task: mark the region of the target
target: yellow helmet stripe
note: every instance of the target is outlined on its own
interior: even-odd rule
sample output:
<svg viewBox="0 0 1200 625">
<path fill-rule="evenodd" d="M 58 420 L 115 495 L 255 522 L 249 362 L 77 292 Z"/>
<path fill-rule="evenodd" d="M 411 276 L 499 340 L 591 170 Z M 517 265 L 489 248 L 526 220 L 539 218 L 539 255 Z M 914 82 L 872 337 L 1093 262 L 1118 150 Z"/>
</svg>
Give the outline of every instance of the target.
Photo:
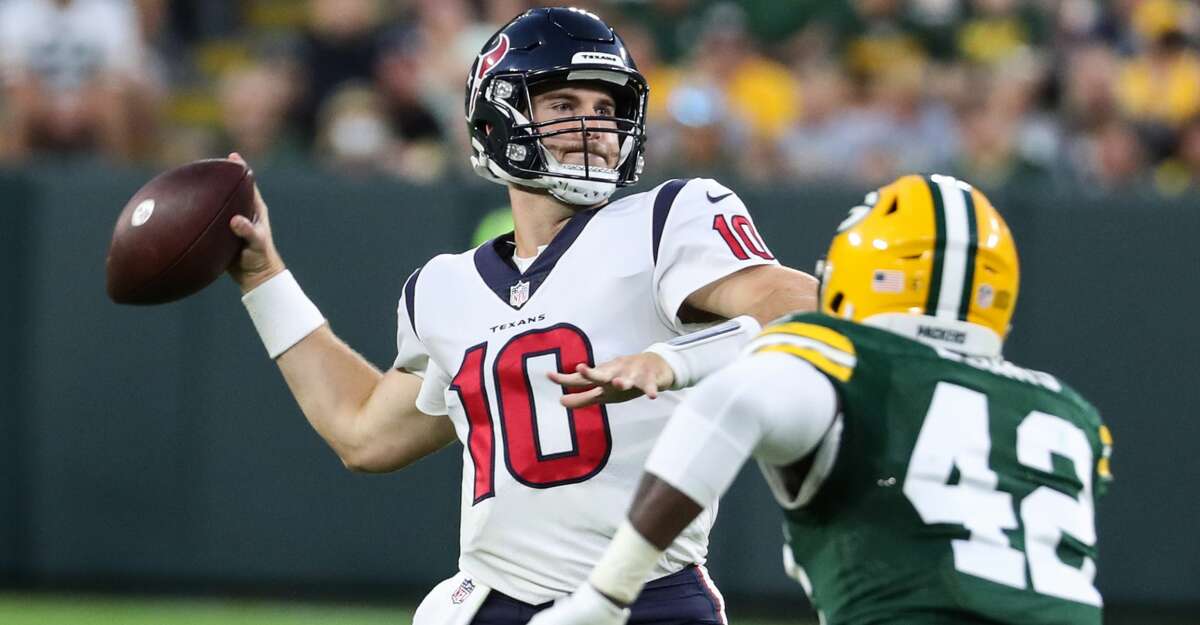
<svg viewBox="0 0 1200 625">
<path fill-rule="evenodd" d="M 945 319 L 964 319 L 969 303 L 973 273 L 968 267 L 973 267 L 977 242 L 975 218 L 969 185 L 949 176 L 933 175 L 926 178 L 934 205 L 937 241 L 931 277 L 930 290 L 926 305 L 926 314 Z"/>
<path fill-rule="evenodd" d="M 754 353 L 786 353 L 802 359 L 814 366 L 820 371 L 840 381 L 845 382 L 849 380 L 853 371 L 852 367 L 841 365 L 830 360 L 823 354 L 813 349 L 801 347 L 789 344 L 772 344 L 759 349 Z"/>
<path fill-rule="evenodd" d="M 759 337 L 764 338 L 770 335 L 782 334 L 798 336 L 820 342 L 833 349 L 844 353 L 852 359 L 856 353 L 852 342 L 844 335 L 830 328 L 814 324 L 799 322 L 788 322 L 769 326 L 760 333 Z"/>
</svg>

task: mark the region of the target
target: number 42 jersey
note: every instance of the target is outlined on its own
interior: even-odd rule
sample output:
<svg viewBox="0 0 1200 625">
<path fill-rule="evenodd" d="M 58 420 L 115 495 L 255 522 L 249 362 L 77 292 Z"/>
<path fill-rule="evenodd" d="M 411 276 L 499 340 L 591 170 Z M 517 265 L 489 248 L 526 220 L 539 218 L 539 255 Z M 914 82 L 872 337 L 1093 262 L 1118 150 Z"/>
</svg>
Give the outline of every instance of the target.
<svg viewBox="0 0 1200 625">
<path fill-rule="evenodd" d="M 531 604 L 547 602 L 575 590 L 586 578 L 624 516 L 654 440 L 680 399 L 679 393 L 665 392 L 652 401 L 643 397 L 624 403 L 567 410 L 559 402 L 565 390 L 547 378 L 548 371 L 573 372 L 578 363 L 598 364 L 692 330 L 677 317 L 684 300 L 697 289 L 746 267 L 776 263 L 756 231 L 744 205 L 731 191 L 711 180 L 672 180 L 655 189 L 575 214 L 523 273 L 513 262 L 513 235 L 503 236 L 465 253 L 435 257 L 407 279 L 399 307 L 397 366 L 424 376 L 417 407 L 429 415 L 449 414 L 463 447 L 460 569 L 496 590 Z M 699 517 L 666 552 L 656 567 L 656 578 L 704 561 L 715 508 Z"/>
<path fill-rule="evenodd" d="M 785 565 L 804 586 L 826 622 L 833 624 L 992 623 L 1100 625 L 1102 600 L 1093 583 L 1097 559 L 1094 505 L 1108 485 L 1111 438 L 1094 407 L 1050 374 L 1018 367 L 998 357 L 971 356 L 942 350 L 888 331 L 817 314 L 794 315 L 767 327 L 755 343 L 757 351 L 781 351 L 799 357 L 823 372 L 837 390 L 842 410 L 817 452 L 805 483 L 794 497 L 776 469 L 759 463 L 787 515 Z"/>
</svg>

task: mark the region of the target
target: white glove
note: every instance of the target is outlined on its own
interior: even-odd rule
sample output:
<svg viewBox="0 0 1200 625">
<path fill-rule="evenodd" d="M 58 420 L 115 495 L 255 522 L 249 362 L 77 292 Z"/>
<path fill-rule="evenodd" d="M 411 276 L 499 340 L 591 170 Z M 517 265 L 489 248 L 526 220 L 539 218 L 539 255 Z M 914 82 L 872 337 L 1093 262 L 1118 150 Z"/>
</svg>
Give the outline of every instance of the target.
<svg viewBox="0 0 1200 625">
<path fill-rule="evenodd" d="M 625 625 L 630 615 L 629 608 L 621 608 L 604 596 L 589 583 L 585 582 L 578 590 L 569 596 L 559 600 L 550 608 L 535 615 L 528 625 Z"/>
</svg>

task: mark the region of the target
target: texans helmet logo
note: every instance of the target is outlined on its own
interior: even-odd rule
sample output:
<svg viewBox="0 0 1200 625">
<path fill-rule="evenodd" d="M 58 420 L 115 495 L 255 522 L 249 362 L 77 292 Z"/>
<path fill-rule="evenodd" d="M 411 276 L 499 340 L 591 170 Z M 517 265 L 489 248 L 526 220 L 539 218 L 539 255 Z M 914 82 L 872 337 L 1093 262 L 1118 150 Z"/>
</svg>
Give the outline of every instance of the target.
<svg viewBox="0 0 1200 625">
<path fill-rule="evenodd" d="M 471 77 L 472 85 L 472 93 L 469 105 L 468 118 L 472 116 L 482 79 L 503 60 L 510 48 L 510 40 L 506 34 L 501 34 L 494 47 L 484 52 L 479 56 L 474 72 Z"/>
<path fill-rule="evenodd" d="M 505 57 L 509 49 L 509 37 L 505 34 L 501 34 L 495 46 L 491 49 L 481 54 L 479 60 L 475 76 L 476 81 L 480 80 Z"/>
</svg>

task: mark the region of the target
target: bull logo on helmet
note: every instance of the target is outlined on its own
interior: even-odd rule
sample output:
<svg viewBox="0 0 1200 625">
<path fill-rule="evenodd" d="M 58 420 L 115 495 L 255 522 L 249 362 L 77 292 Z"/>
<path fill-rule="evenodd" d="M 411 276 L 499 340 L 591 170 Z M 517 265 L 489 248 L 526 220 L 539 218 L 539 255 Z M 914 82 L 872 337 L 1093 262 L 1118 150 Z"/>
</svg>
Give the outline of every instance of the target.
<svg viewBox="0 0 1200 625">
<path fill-rule="evenodd" d="M 492 48 L 484 52 L 478 57 L 473 74 L 471 76 L 472 90 L 468 113 L 468 118 L 473 115 L 474 108 L 482 80 L 488 73 L 500 63 L 507 54 L 510 48 L 510 40 L 506 34 L 501 34 L 496 43 Z"/>
</svg>

